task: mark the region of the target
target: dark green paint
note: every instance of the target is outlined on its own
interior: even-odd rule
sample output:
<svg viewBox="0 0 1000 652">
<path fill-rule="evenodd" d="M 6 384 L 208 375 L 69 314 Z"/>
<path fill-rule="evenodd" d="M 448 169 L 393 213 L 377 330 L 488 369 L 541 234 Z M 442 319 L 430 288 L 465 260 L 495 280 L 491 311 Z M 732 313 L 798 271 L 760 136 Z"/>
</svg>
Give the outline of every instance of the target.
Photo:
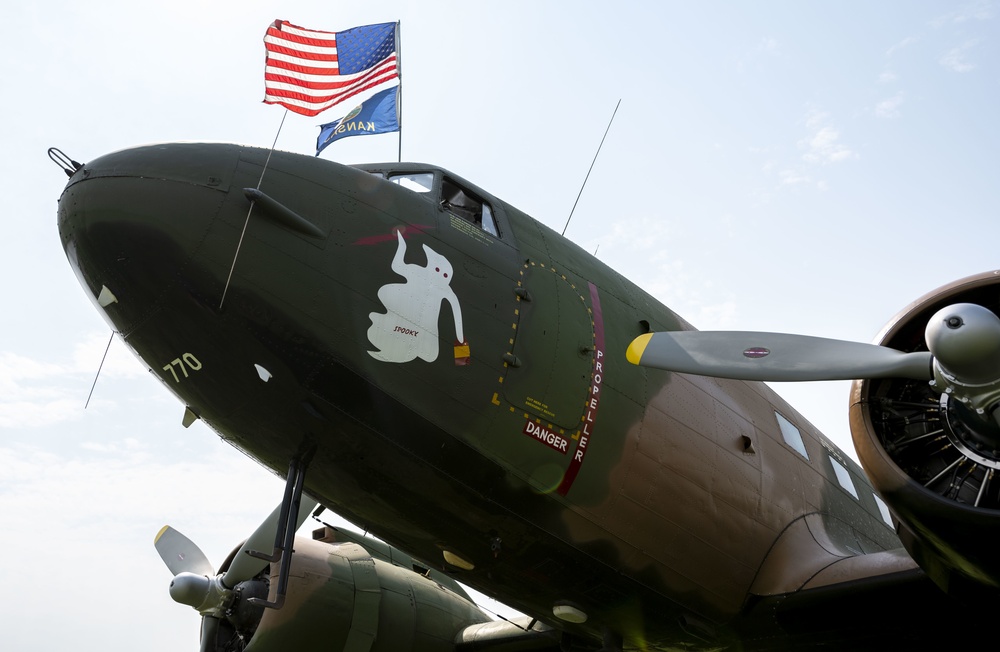
<svg viewBox="0 0 1000 652">
<path fill-rule="evenodd" d="M 833 561 L 876 559 L 865 554 L 896 549 L 901 545 L 882 520 L 860 469 L 845 459 L 861 497 L 855 500 L 837 485 L 824 450 L 845 458 L 765 385 L 681 376 L 634 367 L 623 356 L 629 341 L 645 331 L 690 328 L 679 317 L 580 248 L 515 208 L 445 170 L 418 164 L 348 167 L 315 158 L 275 152 L 261 181 L 267 151 L 230 145 L 181 144 L 136 148 L 98 158 L 73 175 L 59 204 L 62 245 L 92 297 L 106 284 L 120 300 L 103 311 L 128 344 L 175 395 L 229 442 L 281 475 L 292 458 L 308 457 L 307 490 L 327 506 L 426 563 L 450 571 L 441 554 L 447 549 L 476 565 L 456 578 L 583 640 L 599 641 L 605 627 L 624 636 L 628 649 L 797 647 L 819 641 L 883 644 L 909 630 L 898 626 L 860 632 L 835 616 L 852 611 L 840 582 L 812 591 L 798 591 Z M 391 268 L 403 233 L 406 265 L 426 265 L 425 245 L 454 266 L 449 286 L 459 299 L 470 364 L 458 364 L 456 316 L 446 301 L 440 304 L 438 358 L 390 364 L 370 356 L 370 313 L 386 313 L 379 288 L 404 281 Z M 564 497 L 555 491 L 569 467 L 596 371 L 591 283 L 601 299 L 605 345 L 599 412 L 578 476 Z M 445 178 L 492 207 L 500 237 L 495 237 L 438 204 Z M 219 305 L 250 203 L 242 191 L 259 182 L 281 220 L 252 213 L 222 310 Z M 879 572 L 845 575 L 865 597 L 923 581 L 911 563 L 900 582 L 878 583 Z M 775 409 L 799 426 L 811 457 L 807 462 L 781 440 Z M 432 191 L 420 194 L 381 178 L 395 171 L 434 173 Z M 529 420 L 570 440 L 566 454 L 523 433 Z M 569 600 L 590 616 L 582 626 L 562 623 L 551 616 L 554 603 Z M 805 628 L 779 617 L 792 606 L 832 617 Z M 187 353 L 198 359 L 201 368 L 178 380 L 169 365 Z M 266 384 L 256 375 L 255 363 L 273 374 Z M 941 595 L 935 607 L 956 612 Z"/>
</svg>

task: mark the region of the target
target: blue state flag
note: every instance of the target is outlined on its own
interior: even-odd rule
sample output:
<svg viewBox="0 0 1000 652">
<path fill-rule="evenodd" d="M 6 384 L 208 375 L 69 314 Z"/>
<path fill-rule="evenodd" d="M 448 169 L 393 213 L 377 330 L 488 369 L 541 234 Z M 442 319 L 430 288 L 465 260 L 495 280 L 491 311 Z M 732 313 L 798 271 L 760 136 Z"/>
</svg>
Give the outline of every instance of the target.
<svg viewBox="0 0 1000 652">
<path fill-rule="evenodd" d="M 400 130 L 397 112 L 397 93 L 400 86 L 395 86 L 374 95 L 355 108 L 343 118 L 320 126 L 321 132 L 317 140 L 317 156 L 329 144 L 339 139 L 351 136 L 393 132 Z"/>
</svg>

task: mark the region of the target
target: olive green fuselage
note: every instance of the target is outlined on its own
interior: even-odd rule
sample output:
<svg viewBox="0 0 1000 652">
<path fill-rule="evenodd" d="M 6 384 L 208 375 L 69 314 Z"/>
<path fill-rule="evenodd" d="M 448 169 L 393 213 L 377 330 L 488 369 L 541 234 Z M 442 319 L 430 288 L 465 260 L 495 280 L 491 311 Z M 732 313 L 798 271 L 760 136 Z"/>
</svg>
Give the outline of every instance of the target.
<svg viewBox="0 0 1000 652">
<path fill-rule="evenodd" d="M 860 470 L 763 384 L 683 376 L 631 366 L 624 357 L 629 341 L 644 332 L 691 328 L 669 310 L 583 250 L 518 210 L 444 170 L 417 164 L 353 167 L 275 151 L 262 176 L 267 151 L 231 145 L 177 144 L 127 150 L 94 160 L 73 176 L 60 202 L 59 225 L 66 253 L 95 301 L 105 287 L 116 299 L 101 309 L 130 347 L 180 400 L 224 439 L 282 475 L 294 457 L 307 462 L 306 490 L 328 507 L 429 564 L 455 571 L 457 579 L 561 627 L 594 633 L 611 628 L 632 644 L 718 646 L 741 637 L 741 616 L 751 598 L 802 590 L 823 569 L 856 556 L 900 547 Z M 491 212 L 495 229 L 442 201 L 455 186 Z M 553 616 L 553 606 L 567 603 L 588 616 L 583 624 L 565 624 Z M 421 193 L 391 179 L 403 171 L 433 181 Z M 787 443 L 775 413 L 799 429 L 804 452 Z M 836 480 L 835 462 L 852 478 L 857 496 Z M 257 185 L 263 195 L 252 205 L 243 190 Z"/>
</svg>

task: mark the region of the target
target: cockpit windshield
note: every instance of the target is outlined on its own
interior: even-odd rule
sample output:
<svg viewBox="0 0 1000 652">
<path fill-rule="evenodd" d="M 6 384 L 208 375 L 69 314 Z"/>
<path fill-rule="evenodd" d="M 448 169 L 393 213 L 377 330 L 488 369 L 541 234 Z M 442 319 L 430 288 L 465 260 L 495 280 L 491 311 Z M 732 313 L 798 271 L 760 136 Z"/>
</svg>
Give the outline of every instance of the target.
<svg viewBox="0 0 1000 652">
<path fill-rule="evenodd" d="M 388 180 L 410 190 L 420 193 L 425 193 L 430 192 L 433 188 L 434 174 L 429 172 L 424 172 L 420 173 L 411 173 L 393 174 L 389 175 Z"/>
<path fill-rule="evenodd" d="M 435 203 L 442 210 L 473 225 L 493 236 L 499 238 L 500 234 L 494 212 L 490 205 L 461 183 L 447 176 L 440 171 L 397 171 L 380 166 L 356 166 L 371 174 L 380 177 L 418 194 Z"/>
</svg>

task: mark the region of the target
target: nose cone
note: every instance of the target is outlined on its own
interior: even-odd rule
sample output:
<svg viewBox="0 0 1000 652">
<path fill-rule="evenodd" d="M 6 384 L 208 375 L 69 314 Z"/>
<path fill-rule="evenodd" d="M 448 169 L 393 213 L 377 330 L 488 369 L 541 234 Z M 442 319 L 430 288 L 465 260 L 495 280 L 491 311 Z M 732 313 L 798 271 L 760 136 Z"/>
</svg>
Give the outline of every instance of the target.
<svg viewBox="0 0 1000 652">
<path fill-rule="evenodd" d="M 170 582 L 169 593 L 173 600 L 179 603 L 191 606 L 197 609 L 206 602 L 211 588 L 211 581 L 208 577 L 188 572 L 181 572 Z"/>
<path fill-rule="evenodd" d="M 206 237 L 209 227 L 224 204 L 239 160 L 239 146 L 210 144 L 169 144 L 135 148 L 112 153 L 88 163 L 72 176 L 59 202 L 58 221 L 63 247 L 82 284 L 119 332 L 126 334 L 154 310 L 159 297 L 182 277 L 181 273 Z"/>
<path fill-rule="evenodd" d="M 975 304 L 962 303 L 949 306 L 937 312 L 929 321 L 925 331 L 925 336 L 928 347 L 941 366 L 957 379 L 967 384 L 980 384 L 995 381 L 1000 374 L 1000 318 L 985 307 Z"/>
</svg>

